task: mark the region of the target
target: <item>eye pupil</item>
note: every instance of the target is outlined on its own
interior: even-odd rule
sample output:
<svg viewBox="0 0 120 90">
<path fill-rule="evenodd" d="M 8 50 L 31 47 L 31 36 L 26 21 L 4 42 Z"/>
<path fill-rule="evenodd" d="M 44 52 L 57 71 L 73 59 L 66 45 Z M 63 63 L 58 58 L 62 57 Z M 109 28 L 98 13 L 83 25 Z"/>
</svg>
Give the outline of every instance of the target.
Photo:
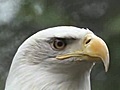
<svg viewBox="0 0 120 90">
<path fill-rule="evenodd" d="M 64 49 L 66 45 L 66 44 L 65 40 L 59 39 L 55 39 L 52 44 L 53 48 L 53 49 L 60 50 Z"/>
<path fill-rule="evenodd" d="M 56 43 L 58 44 L 57 45 L 60 47 L 64 45 L 64 43 L 60 41 Z"/>
</svg>

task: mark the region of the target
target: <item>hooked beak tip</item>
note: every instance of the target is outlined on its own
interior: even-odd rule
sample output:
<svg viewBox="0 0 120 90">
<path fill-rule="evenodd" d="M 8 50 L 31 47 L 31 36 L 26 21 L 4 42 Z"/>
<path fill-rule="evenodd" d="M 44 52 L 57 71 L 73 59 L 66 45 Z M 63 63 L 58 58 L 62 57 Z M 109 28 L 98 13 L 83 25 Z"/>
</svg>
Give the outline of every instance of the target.
<svg viewBox="0 0 120 90">
<path fill-rule="evenodd" d="M 85 53 L 89 55 L 89 56 L 96 57 L 100 58 L 102 61 L 105 67 L 105 71 L 107 72 L 108 71 L 109 63 L 109 51 L 107 46 L 105 42 L 100 38 L 95 35 L 91 34 L 87 36 L 87 38 L 91 37 L 92 39 L 90 43 L 86 46 Z"/>
</svg>

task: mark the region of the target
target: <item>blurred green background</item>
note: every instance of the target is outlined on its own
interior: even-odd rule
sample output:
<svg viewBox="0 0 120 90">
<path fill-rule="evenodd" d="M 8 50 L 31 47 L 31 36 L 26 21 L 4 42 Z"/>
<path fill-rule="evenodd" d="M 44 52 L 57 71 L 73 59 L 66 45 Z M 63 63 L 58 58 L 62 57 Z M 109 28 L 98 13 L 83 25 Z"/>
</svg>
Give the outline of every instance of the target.
<svg viewBox="0 0 120 90">
<path fill-rule="evenodd" d="M 24 40 L 33 34 L 40 30 L 45 29 L 49 27 L 65 25 L 70 25 L 80 27 L 88 28 L 94 32 L 96 34 L 105 40 L 109 48 L 110 52 L 110 67 L 108 72 L 106 74 L 104 71 L 104 67 L 100 64 L 96 64 L 92 72 L 91 81 L 92 79 L 92 90 L 120 90 L 120 37 L 120 1 L 118 0 L 0 0 L 0 90 L 4 90 L 5 81 L 12 61 L 12 59 L 18 48 Z"/>
</svg>

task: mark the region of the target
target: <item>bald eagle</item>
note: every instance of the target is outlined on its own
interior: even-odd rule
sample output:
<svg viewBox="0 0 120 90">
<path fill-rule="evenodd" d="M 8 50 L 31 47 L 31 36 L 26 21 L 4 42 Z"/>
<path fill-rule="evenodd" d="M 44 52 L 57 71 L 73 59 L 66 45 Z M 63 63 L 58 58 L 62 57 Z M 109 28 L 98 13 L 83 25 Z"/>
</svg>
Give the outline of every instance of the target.
<svg viewBox="0 0 120 90">
<path fill-rule="evenodd" d="M 97 62 L 102 61 L 105 67 L 106 72 L 108 70 L 109 62 L 109 52 L 107 46 L 103 40 L 95 35 L 93 32 L 88 29 L 73 27 L 75 26 L 59 26 L 57 27 L 50 28 L 40 31 L 33 35 L 24 42 L 19 48 L 12 62 L 8 77 L 6 81 L 5 90 L 91 90 L 90 79 L 90 73 L 92 68 L 96 61 Z"/>
</svg>

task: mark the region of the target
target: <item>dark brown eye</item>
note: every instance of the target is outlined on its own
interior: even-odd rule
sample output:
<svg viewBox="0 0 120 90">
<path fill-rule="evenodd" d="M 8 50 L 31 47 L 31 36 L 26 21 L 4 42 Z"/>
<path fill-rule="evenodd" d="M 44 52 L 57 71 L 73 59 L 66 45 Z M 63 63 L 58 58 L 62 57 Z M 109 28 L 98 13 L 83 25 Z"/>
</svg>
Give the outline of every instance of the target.
<svg viewBox="0 0 120 90">
<path fill-rule="evenodd" d="M 55 39 L 52 44 L 53 49 L 57 50 L 61 50 L 65 48 L 66 44 L 65 40 L 61 39 Z"/>
</svg>

